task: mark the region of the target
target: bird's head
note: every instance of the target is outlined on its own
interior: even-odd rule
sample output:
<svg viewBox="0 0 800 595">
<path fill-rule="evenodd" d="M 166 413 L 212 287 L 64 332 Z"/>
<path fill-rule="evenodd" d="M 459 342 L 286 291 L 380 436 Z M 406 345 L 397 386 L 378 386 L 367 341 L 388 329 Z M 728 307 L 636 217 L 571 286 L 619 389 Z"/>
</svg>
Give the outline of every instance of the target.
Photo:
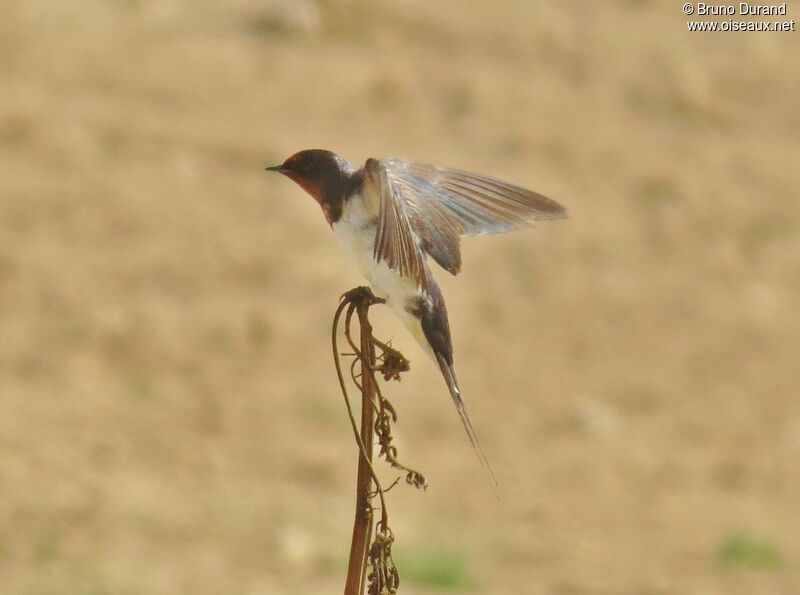
<svg viewBox="0 0 800 595">
<path fill-rule="evenodd" d="M 318 201 L 322 205 L 329 200 L 333 193 L 340 192 L 345 182 L 351 178 L 354 170 L 349 163 L 331 151 L 319 149 L 308 149 L 296 153 L 285 160 L 282 164 L 265 168 L 269 171 L 276 171 L 291 179 Z"/>
</svg>

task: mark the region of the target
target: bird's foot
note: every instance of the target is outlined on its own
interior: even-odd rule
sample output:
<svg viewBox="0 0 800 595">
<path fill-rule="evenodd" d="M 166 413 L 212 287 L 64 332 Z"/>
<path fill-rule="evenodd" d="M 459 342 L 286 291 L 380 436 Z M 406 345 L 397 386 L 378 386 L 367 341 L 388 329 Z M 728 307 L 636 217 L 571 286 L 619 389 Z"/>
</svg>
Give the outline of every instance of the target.
<svg viewBox="0 0 800 595">
<path fill-rule="evenodd" d="M 370 288 L 366 286 L 359 286 L 348 291 L 343 294 L 340 299 L 340 302 L 347 302 L 359 304 L 365 304 L 369 306 L 376 304 L 381 304 L 385 303 L 385 300 L 374 295 L 374 294 Z"/>
</svg>

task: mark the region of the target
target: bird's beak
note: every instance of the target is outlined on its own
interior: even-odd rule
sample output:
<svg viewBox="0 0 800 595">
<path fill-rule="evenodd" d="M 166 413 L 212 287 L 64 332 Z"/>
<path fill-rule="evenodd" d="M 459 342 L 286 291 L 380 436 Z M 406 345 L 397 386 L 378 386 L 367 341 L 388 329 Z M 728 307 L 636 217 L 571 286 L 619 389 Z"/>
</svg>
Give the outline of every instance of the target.
<svg viewBox="0 0 800 595">
<path fill-rule="evenodd" d="M 280 165 L 273 166 L 267 167 L 266 166 L 265 171 L 272 171 L 279 172 L 279 173 L 284 171 L 284 168 L 282 164 Z"/>
</svg>

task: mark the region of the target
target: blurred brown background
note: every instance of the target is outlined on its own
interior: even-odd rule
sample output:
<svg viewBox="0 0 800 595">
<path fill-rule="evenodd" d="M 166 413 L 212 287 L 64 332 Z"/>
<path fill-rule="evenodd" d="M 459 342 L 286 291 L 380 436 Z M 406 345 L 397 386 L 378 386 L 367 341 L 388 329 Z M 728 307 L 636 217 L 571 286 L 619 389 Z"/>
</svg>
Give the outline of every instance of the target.
<svg viewBox="0 0 800 595">
<path fill-rule="evenodd" d="M 800 269 L 800 138 L 798 33 L 689 33 L 679 4 L 652 0 L 508 2 L 131 0 L 55 2 L 4 2 L 0 36 L 0 592 L 21 595 L 232 594 L 314 594 L 341 592 L 353 511 L 355 449 L 329 357 L 329 323 L 340 293 L 362 281 L 346 264 L 315 203 L 290 182 L 261 170 L 301 148 L 327 147 L 360 164 L 368 156 L 397 155 L 490 173 L 544 193 L 569 206 L 571 218 L 521 234 L 465 240 L 462 276 L 439 275 L 450 306 L 457 366 L 474 422 L 502 483 L 497 504 L 472 453 L 438 372 L 390 314 L 375 313 L 376 329 L 411 357 L 413 371 L 389 391 L 402 417 L 395 433 L 402 457 L 430 478 L 427 494 L 400 485 L 389 497 L 403 594 L 466 592 L 564 595 L 785 594 L 800 593 L 800 401 L 797 396 Z"/>
</svg>

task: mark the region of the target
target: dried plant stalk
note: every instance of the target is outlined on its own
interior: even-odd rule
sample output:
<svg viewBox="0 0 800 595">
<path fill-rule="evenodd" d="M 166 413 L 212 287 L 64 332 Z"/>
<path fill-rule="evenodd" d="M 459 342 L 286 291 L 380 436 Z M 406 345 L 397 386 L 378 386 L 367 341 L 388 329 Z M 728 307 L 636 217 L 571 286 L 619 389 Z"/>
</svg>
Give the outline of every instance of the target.
<svg viewBox="0 0 800 595">
<path fill-rule="evenodd" d="M 398 482 L 384 489 L 372 466 L 373 442 L 376 436 L 380 449 L 379 454 L 393 467 L 406 472 L 406 482 L 422 489 L 427 485 L 422 474 L 401 464 L 397 459 L 397 449 L 392 444 L 391 426 L 398 419 L 395 409 L 383 395 L 375 379 L 375 372 L 381 373 L 385 380 L 400 380 L 400 374 L 409 369 L 408 360 L 398 351 L 374 338 L 368 316 L 369 307 L 384 301 L 373 295 L 369 288 L 359 287 L 344 294 L 334 317 L 332 333 L 332 342 L 335 366 L 357 444 L 359 448 L 355 515 L 347 577 L 344 595 L 364 595 L 365 581 L 369 582 L 368 595 L 394 595 L 399 584 L 399 575 L 391 556 L 391 547 L 394 541 L 394 535 L 389 527 L 385 493 Z M 354 355 L 355 359 L 350 367 L 351 380 L 361 391 L 362 402 L 360 426 L 356 424 L 349 398 L 339 355 Z M 340 354 L 337 339 L 341 313 L 345 313 L 344 334 L 353 354 Z M 359 345 L 351 338 L 351 325 L 353 314 L 357 314 L 360 330 Z M 375 527 L 375 535 L 373 540 L 374 508 L 371 500 L 379 497 L 381 516 Z M 356 375 L 356 365 L 361 369 Z M 368 564 L 371 570 L 367 575 Z"/>
<path fill-rule="evenodd" d="M 362 369 L 361 380 L 362 408 L 360 433 L 361 441 L 358 459 L 356 503 L 356 510 L 345 594 L 354 593 L 362 595 L 366 576 L 366 563 L 373 520 L 373 512 L 369 502 L 369 495 L 372 490 L 373 481 L 370 467 L 372 459 L 375 387 L 375 382 L 371 373 L 364 373 L 363 369 L 375 367 L 374 347 L 369 340 L 372 330 L 368 317 L 369 304 L 362 301 L 357 306 L 360 330 L 360 358 Z"/>
</svg>

